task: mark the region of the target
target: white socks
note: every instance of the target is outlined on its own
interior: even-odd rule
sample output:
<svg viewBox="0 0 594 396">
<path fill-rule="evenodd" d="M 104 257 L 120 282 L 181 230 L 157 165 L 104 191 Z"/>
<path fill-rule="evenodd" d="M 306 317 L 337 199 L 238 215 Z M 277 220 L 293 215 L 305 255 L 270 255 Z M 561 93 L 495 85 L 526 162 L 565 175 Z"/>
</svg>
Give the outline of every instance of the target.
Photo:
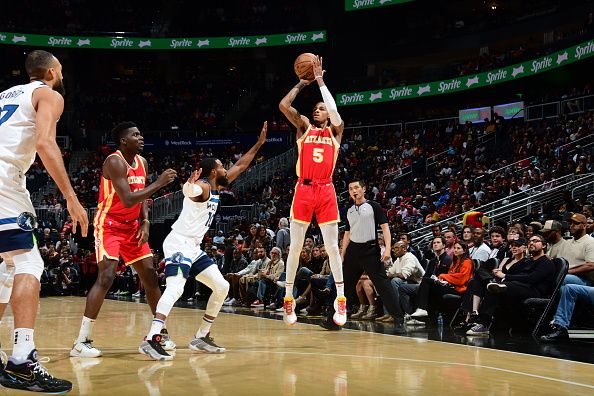
<svg viewBox="0 0 594 396">
<path fill-rule="evenodd" d="M 79 333 L 79 335 L 76 341 L 77 343 L 81 342 L 85 342 L 86 340 L 90 339 L 95 322 L 95 319 L 92 319 L 85 316 L 83 316 L 81 327 Z"/>
<path fill-rule="evenodd" d="M 14 331 L 14 339 L 13 352 L 11 357 L 13 360 L 13 362 L 18 364 L 26 361 L 28 356 L 33 349 L 35 349 L 33 338 L 34 329 L 24 328 L 15 328 Z"/>
<path fill-rule="evenodd" d="M 215 319 L 209 319 L 205 317 L 203 317 L 202 323 L 199 329 L 195 334 L 196 338 L 201 338 L 206 336 L 210 331 L 210 329 L 214 320 Z"/>
<path fill-rule="evenodd" d="M 160 334 L 165 324 L 166 323 L 162 320 L 155 318 L 154 318 L 152 322 L 152 324 L 148 334 L 147 335 L 147 340 L 151 340 L 154 334 Z"/>
</svg>

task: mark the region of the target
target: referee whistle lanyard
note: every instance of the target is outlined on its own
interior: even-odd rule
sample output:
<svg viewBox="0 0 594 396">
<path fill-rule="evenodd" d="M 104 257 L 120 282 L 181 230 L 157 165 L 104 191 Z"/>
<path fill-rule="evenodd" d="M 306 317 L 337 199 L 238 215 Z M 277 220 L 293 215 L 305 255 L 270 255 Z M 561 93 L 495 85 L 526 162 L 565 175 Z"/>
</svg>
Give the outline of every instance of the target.
<svg viewBox="0 0 594 396">
<path fill-rule="evenodd" d="M 356 201 L 355 204 L 355 208 L 358 214 L 360 215 L 359 207 L 368 201 L 366 200 L 363 201 L 363 202 L 359 204 Z"/>
</svg>

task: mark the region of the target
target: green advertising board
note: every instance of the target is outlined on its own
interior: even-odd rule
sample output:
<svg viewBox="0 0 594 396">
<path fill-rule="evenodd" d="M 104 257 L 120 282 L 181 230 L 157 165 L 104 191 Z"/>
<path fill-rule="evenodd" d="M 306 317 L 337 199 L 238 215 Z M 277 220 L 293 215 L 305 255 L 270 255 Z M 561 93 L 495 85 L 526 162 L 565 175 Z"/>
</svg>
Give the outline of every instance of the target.
<svg viewBox="0 0 594 396">
<path fill-rule="evenodd" d="M 353 11 L 371 8 L 381 7 L 386 6 L 404 3 L 410 2 L 415 0 L 345 0 L 345 11 Z"/>
<path fill-rule="evenodd" d="M 190 37 L 180 38 L 155 38 L 121 37 L 77 36 L 44 35 L 4 32 L 0 32 L 0 44 L 21 45 L 40 47 L 107 49 L 163 50 L 190 50 L 263 47 L 318 43 L 326 42 L 327 37 L 326 30 L 317 31 L 251 36 L 211 37 L 194 38 Z"/>
<path fill-rule="evenodd" d="M 338 106 L 343 106 L 379 103 L 453 93 L 473 89 L 485 87 L 539 74 L 545 72 L 586 59 L 594 55 L 594 40 L 591 40 L 545 56 L 521 63 L 486 72 L 445 80 L 377 90 L 345 93 L 338 94 L 336 98 Z"/>
</svg>

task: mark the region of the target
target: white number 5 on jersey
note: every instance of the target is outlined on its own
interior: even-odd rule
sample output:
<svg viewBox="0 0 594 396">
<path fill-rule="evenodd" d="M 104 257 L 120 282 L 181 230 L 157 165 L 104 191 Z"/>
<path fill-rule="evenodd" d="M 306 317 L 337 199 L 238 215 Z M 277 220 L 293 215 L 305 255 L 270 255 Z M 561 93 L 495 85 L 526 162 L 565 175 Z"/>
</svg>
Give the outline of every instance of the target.
<svg viewBox="0 0 594 396">
<path fill-rule="evenodd" d="M 324 160 L 324 148 L 314 148 L 313 151 L 313 161 L 317 163 L 322 163 Z"/>
</svg>

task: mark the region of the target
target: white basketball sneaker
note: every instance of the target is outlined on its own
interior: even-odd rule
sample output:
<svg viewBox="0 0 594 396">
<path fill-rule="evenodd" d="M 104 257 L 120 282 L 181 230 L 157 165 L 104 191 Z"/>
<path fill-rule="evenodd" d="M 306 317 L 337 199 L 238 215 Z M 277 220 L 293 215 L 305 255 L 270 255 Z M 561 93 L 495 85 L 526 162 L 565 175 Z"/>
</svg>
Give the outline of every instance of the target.
<svg viewBox="0 0 594 396">
<path fill-rule="evenodd" d="M 296 305 L 295 301 L 293 297 L 284 297 L 283 310 L 283 319 L 286 324 L 290 325 L 294 325 L 297 321 L 297 317 L 294 311 Z"/>
<path fill-rule="evenodd" d="M 84 342 L 76 342 L 70 352 L 70 357 L 94 358 L 101 356 L 102 354 L 101 350 L 95 348 L 92 344 L 93 340 L 86 339 Z"/>
<path fill-rule="evenodd" d="M 339 326 L 343 326 L 346 322 L 347 318 L 346 297 L 340 296 L 335 299 L 334 304 L 335 314 L 334 312 L 333 319 L 334 323 Z"/>
</svg>

